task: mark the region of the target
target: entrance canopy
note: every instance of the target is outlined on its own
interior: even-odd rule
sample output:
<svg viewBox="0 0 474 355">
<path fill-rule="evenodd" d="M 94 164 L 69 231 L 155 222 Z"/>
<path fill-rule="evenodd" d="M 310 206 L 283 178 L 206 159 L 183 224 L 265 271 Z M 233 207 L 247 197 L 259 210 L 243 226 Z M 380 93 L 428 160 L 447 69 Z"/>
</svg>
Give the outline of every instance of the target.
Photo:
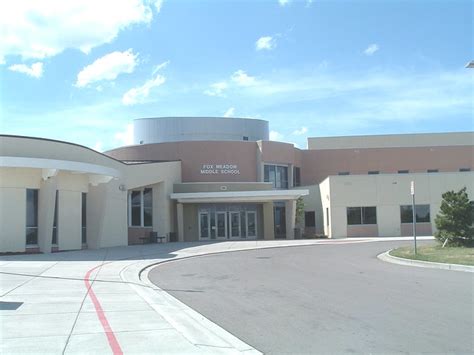
<svg viewBox="0 0 474 355">
<path fill-rule="evenodd" d="M 303 189 L 295 189 L 293 190 L 269 190 L 247 191 L 233 191 L 211 192 L 176 193 L 170 195 L 171 199 L 175 199 L 180 203 L 199 203 L 240 202 L 238 203 L 247 202 L 266 202 L 275 201 L 294 200 L 302 196 L 308 195 L 310 191 Z"/>
</svg>

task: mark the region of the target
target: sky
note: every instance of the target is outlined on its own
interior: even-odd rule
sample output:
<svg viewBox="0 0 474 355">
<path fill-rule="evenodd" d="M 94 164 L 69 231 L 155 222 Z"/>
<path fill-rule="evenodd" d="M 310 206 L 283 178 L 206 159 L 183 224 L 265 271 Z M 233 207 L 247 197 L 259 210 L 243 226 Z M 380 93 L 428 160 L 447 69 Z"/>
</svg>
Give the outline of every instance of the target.
<svg viewBox="0 0 474 355">
<path fill-rule="evenodd" d="M 473 105 L 474 69 L 465 68 L 466 63 L 474 58 L 473 25 L 473 2 L 469 0 L 359 0 L 248 0 L 244 1 L 156 0 L 18 0 L 0 2 L 0 133 L 41 137 L 70 141 L 102 151 L 133 143 L 133 118 L 175 116 L 218 116 L 255 118 L 269 120 L 270 139 L 294 143 L 297 147 L 306 148 L 306 137 L 372 134 L 474 131 Z"/>
</svg>

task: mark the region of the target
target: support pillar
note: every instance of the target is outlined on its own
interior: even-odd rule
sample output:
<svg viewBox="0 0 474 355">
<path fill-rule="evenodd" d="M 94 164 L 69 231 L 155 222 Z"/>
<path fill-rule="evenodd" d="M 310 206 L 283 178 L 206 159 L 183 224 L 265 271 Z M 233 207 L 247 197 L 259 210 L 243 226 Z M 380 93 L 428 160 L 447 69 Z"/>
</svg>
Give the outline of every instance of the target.
<svg viewBox="0 0 474 355">
<path fill-rule="evenodd" d="M 57 176 L 50 176 L 41 182 L 40 189 L 38 195 L 38 245 L 41 252 L 46 253 L 51 253 L 53 224 L 54 220 L 54 213 L 57 184 Z"/>
<path fill-rule="evenodd" d="M 180 242 L 184 242 L 184 223 L 183 208 L 183 204 L 181 203 L 177 203 L 176 208 L 177 206 L 177 219 L 178 237 L 178 241 Z"/>
<path fill-rule="evenodd" d="M 274 230 L 275 226 L 274 225 L 274 215 L 273 202 L 267 202 L 263 203 L 263 209 L 264 239 L 267 240 L 271 240 L 275 239 Z"/>
<path fill-rule="evenodd" d="M 290 200 L 285 202 L 285 206 L 286 226 L 286 239 L 293 239 L 295 238 L 294 231 L 295 227 L 296 207 L 296 200 Z"/>
</svg>

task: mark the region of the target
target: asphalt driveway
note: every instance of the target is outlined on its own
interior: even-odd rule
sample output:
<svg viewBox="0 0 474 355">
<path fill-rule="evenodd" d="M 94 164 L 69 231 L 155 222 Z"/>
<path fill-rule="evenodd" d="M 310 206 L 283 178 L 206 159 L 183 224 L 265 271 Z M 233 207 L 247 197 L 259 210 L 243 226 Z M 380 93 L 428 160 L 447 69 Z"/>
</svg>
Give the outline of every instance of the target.
<svg viewBox="0 0 474 355">
<path fill-rule="evenodd" d="M 152 270 L 148 276 L 158 286 L 255 348 L 266 353 L 429 353 L 473 353 L 473 274 L 469 273 L 402 266 L 383 262 L 375 258 L 379 253 L 407 242 L 376 242 L 358 244 L 324 245 L 245 251 L 199 257 L 163 264 Z"/>
</svg>

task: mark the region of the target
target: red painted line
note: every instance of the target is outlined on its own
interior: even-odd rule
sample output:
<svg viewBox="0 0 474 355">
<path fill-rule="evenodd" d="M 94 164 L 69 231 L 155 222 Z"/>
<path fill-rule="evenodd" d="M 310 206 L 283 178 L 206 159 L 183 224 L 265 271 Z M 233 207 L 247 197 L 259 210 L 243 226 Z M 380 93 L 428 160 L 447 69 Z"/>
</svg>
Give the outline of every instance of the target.
<svg viewBox="0 0 474 355">
<path fill-rule="evenodd" d="M 98 317 L 107 337 L 110 346 L 114 355 L 122 355 L 123 352 L 117 339 L 114 333 L 111 328 L 100 303 L 96 295 L 92 289 L 91 285 L 89 281 L 91 273 L 102 265 L 99 265 L 89 270 L 85 275 L 84 280 L 86 287 L 88 291 L 88 295 L 93 303 Z"/>
</svg>

